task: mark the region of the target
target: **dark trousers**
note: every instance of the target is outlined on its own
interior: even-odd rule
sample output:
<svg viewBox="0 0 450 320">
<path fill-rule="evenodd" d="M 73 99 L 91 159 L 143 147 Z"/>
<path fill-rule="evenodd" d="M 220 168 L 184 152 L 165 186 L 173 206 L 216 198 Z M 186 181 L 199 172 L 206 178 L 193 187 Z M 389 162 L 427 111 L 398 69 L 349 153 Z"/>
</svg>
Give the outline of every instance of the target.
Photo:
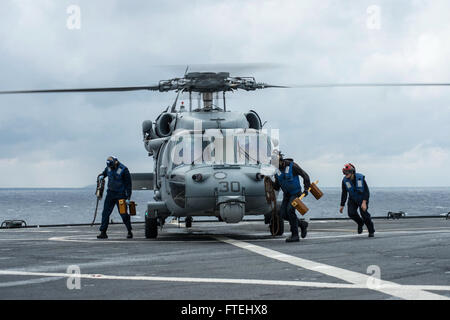
<svg viewBox="0 0 450 320">
<path fill-rule="evenodd" d="M 298 196 L 296 195 L 288 195 L 284 194 L 283 197 L 282 203 L 280 209 L 280 216 L 281 218 L 289 221 L 290 226 L 290 230 L 292 234 L 292 236 L 298 236 L 298 220 L 295 212 L 295 208 L 291 205 L 292 201 Z"/>
<path fill-rule="evenodd" d="M 372 221 L 371 216 L 368 211 L 367 212 L 368 208 L 369 205 L 367 201 L 367 208 L 366 212 L 362 210 L 361 206 L 351 199 L 349 199 L 347 203 L 348 209 L 348 216 L 358 224 L 358 226 L 361 226 L 365 224 L 370 234 L 371 233 L 375 232 L 374 226 Z M 361 216 L 359 216 L 357 211 L 359 207 L 359 209 Z"/>
<path fill-rule="evenodd" d="M 107 193 L 104 204 L 102 215 L 102 222 L 99 230 L 102 231 L 106 232 L 109 224 L 109 219 L 115 205 L 117 205 L 118 210 L 119 209 L 118 200 L 123 199 L 126 197 L 118 195 L 115 195 L 109 192 L 107 192 Z M 131 217 L 127 214 L 120 215 L 128 231 L 132 230 L 130 218 Z"/>
</svg>

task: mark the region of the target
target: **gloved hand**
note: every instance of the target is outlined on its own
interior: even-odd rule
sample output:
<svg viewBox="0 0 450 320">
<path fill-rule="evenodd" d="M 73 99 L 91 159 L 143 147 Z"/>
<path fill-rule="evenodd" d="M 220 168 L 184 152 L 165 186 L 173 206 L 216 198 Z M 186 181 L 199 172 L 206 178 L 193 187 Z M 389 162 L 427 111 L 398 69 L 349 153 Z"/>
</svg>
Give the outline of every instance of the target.
<svg viewBox="0 0 450 320">
<path fill-rule="evenodd" d="M 104 176 L 101 174 L 97 177 L 98 181 L 100 181 L 104 179 Z"/>
</svg>

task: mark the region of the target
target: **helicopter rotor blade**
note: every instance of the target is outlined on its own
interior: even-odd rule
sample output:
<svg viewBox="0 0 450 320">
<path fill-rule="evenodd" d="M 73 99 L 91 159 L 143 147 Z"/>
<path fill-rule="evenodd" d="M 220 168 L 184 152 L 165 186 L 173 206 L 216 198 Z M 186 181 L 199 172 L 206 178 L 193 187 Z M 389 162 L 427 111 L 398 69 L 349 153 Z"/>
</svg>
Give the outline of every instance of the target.
<svg viewBox="0 0 450 320">
<path fill-rule="evenodd" d="M 450 86 L 450 83 L 334 83 L 287 85 L 275 85 L 263 83 L 258 83 L 254 82 L 254 78 L 233 78 L 231 83 L 227 83 L 225 87 L 221 87 L 216 90 L 221 91 L 226 91 L 240 89 L 250 91 L 258 89 L 277 88 L 303 89 L 310 88 L 334 88 L 367 87 L 425 87 Z M 190 79 L 179 78 L 169 80 L 161 81 L 159 85 L 153 86 L 114 87 L 94 88 L 64 89 L 27 90 L 7 91 L 0 91 L 0 95 L 5 94 L 25 94 L 48 93 L 95 92 L 114 92 L 141 91 L 145 90 L 150 91 L 158 91 L 163 92 L 175 90 L 179 90 L 184 91 L 188 90 L 196 91 L 205 89 L 201 86 L 197 88 L 191 85 Z M 206 85 L 210 84 L 207 81 Z M 177 100 L 176 98 L 175 105 Z"/>
<path fill-rule="evenodd" d="M 274 85 L 263 83 L 257 85 L 261 86 L 260 87 L 265 89 L 266 88 L 294 88 L 290 86 L 288 86 Z"/>
<path fill-rule="evenodd" d="M 343 83 L 341 84 L 311 84 L 291 85 L 283 87 L 285 88 L 323 88 L 344 87 L 418 87 L 422 86 L 426 87 L 441 86 L 450 86 L 450 83 Z"/>
<path fill-rule="evenodd" d="M 59 93 L 82 92 L 116 92 L 137 91 L 141 90 L 158 91 L 160 86 L 135 86 L 133 87 L 117 87 L 95 88 L 91 88 L 69 89 L 57 89 L 35 90 L 29 90 L 7 91 L 0 91 L 0 94 L 23 94 L 46 93 Z"/>
</svg>

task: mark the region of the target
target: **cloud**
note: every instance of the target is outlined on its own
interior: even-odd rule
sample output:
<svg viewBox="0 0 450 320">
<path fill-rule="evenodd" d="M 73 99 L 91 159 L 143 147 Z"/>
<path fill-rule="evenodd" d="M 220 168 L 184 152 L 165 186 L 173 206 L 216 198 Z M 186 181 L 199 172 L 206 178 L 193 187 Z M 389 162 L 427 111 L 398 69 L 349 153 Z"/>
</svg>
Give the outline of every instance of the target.
<svg viewBox="0 0 450 320">
<path fill-rule="evenodd" d="M 448 165 L 450 158 L 450 148 L 443 148 L 431 145 L 423 144 L 418 144 L 412 148 L 401 153 L 393 155 L 384 155 L 363 154 L 348 156 L 343 153 L 330 153 L 321 155 L 315 159 L 311 159 L 300 164 L 305 170 L 309 172 L 313 180 L 319 179 L 324 186 L 338 186 L 342 178 L 342 168 L 344 164 L 349 162 L 355 165 L 357 171 L 366 175 L 367 180 L 371 186 L 384 187 L 407 186 L 448 186 L 448 177 L 450 174 L 450 169 Z"/>
<path fill-rule="evenodd" d="M 201 64 L 264 62 L 282 64 L 279 68 L 245 70 L 242 75 L 256 76 L 257 81 L 279 84 L 346 82 L 375 82 L 450 81 L 450 70 L 448 33 L 450 29 L 448 1 L 380 1 L 382 23 L 380 30 L 369 30 L 366 25 L 368 1 L 346 3 L 333 1 L 186 1 L 144 2 L 103 1 L 21 1 L 5 0 L 0 3 L 0 90 L 17 89 L 144 85 L 182 75 L 187 64 Z M 388 168 L 397 178 L 375 181 L 379 185 L 446 185 L 449 177 L 444 160 L 450 147 L 450 91 L 446 88 L 350 88 L 340 89 L 269 90 L 228 94 L 228 108 L 235 111 L 257 110 L 269 128 L 280 129 L 281 148 L 330 186 L 341 178 L 339 170 L 344 163 L 354 159 L 374 177 L 384 167 L 376 163 L 389 163 Z M 141 126 L 142 120 L 153 119 L 175 99 L 175 93 L 120 93 L 0 96 L 0 170 L 6 173 L 0 182 L 0 187 L 19 186 L 80 186 L 92 184 L 92 178 L 101 170 L 108 155 L 115 154 L 135 172 L 152 170 L 152 162 L 142 145 Z M 66 8 L 73 3 L 81 7 L 81 30 L 68 30 Z M 426 162 L 432 163 L 433 182 L 415 171 Z M 180 65 L 179 69 L 160 66 Z M 238 69 L 232 75 L 241 75 Z"/>
</svg>

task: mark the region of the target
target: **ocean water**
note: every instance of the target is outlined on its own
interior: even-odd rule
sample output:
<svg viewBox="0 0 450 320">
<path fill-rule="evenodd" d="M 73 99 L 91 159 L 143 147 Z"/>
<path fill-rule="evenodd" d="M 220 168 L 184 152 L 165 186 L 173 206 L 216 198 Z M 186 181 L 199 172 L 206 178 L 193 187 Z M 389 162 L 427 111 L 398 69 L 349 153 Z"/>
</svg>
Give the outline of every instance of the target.
<svg viewBox="0 0 450 320">
<path fill-rule="evenodd" d="M 95 188 L 65 189 L 0 189 L 0 222 L 13 219 L 25 220 L 28 225 L 63 224 L 90 223 L 93 217 L 96 201 L 95 193 Z M 403 210 L 409 216 L 416 216 L 420 215 L 433 216 L 447 214 L 450 210 L 450 187 L 440 188 L 371 188 L 371 196 L 369 206 L 369 213 L 373 216 L 387 216 L 388 211 L 398 212 Z M 336 218 L 347 217 L 346 208 L 343 215 L 339 213 L 340 199 L 341 192 L 340 188 L 323 188 L 324 195 L 320 200 L 316 200 L 312 195 L 306 197 L 304 202 L 310 210 L 304 217 L 311 218 Z M 137 215 L 132 217 L 132 221 L 144 221 L 144 216 L 146 209 L 146 203 L 153 199 L 153 193 L 149 191 L 134 191 L 132 198 L 137 204 Z M 103 199 L 99 204 L 96 222 L 100 222 L 103 205 Z M 119 223 L 122 219 L 115 208 L 111 218 Z"/>
</svg>

